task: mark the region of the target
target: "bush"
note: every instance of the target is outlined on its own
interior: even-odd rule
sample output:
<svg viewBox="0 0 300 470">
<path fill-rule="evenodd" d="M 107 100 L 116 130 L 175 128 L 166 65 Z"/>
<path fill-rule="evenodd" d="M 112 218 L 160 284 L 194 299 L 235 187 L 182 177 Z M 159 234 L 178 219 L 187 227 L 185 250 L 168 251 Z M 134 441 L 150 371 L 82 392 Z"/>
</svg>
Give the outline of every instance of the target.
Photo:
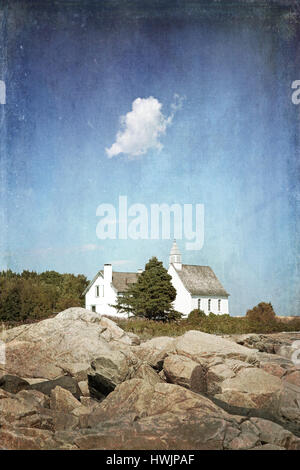
<svg viewBox="0 0 300 470">
<path fill-rule="evenodd" d="M 278 331 L 282 331 L 282 326 L 279 321 L 276 320 L 276 315 L 273 308 L 271 303 L 262 302 L 246 312 L 246 319 L 248 322 L 248 327 L 250 332 L 261 333 L 270 333 Z"/>
<path fill-rule="evenodd" d="M 206 318 L 206 315 L 204 311 L 200 309 L 195 309 L 191 311 L 188 316 L 188 319 L 187 319 L 189 323 L 197 323 L 203 319 Z"/>
<path fill-rule="evenodd" d="M 267 323 L 273 322 L 276 321 L 276 315 L 274 311 L 271 303 L 260 302 L 257 306 L 253 307 L 253 309 L 247 311 L 246 316 L 250 322 Z"/>
</svg>

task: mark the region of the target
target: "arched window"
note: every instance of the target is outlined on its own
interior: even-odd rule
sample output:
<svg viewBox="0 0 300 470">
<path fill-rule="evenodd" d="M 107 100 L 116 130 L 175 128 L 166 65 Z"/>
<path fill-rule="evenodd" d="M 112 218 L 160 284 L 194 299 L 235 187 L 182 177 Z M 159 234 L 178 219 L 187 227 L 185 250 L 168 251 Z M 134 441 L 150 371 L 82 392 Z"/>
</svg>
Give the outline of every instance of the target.
<svg viewBox="0 0 300 470">
<path fill-rule="evenodd" d="M 221 299 L 219 299 L 218 302 L 218 311 L 221 311 Z"/>
<path fill-rule="evenodd" d="M 208 312 L 210 312 L 211 306 L 211 299 L 208 299 Z"/>
</svg>

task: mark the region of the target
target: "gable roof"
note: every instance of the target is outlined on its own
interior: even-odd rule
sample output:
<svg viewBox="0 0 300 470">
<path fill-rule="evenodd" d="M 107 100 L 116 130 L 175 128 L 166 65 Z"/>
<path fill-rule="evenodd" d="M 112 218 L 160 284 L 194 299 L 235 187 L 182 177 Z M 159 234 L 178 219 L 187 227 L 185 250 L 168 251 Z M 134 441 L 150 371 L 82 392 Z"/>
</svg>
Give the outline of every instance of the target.
<svg viewBox="0 0 300 470">
<path fill-rule="evenodd" d="M 112 283 L 116 290 L 121 293 L 126 291 L 133 283 L 137 282 L 138 277 L 139 275 L 138 273 L 126 272 L 113 272 L 112 275 Z"/>
<path fill-rule="evenodd" d="M 229 295 L 223 287 L 221 283 L 218 279 L 214 272 L 209 266 L 205 266 L 191 265 L 182 264 L 182 270 L 177 270 L 174 265 L 173 266 L 186 289 L 193 295 L 218 296 L 224 296 L 228 297 Z"/>
<path fill-rule="evenodd" d="M 116 291 L 121 293 L 126 291 L 130 285 L 136 282 L 138 278 L 139 274 L 138 273 L 126 272 L 114 272 L 113 270 L 112 275 L 112 284 Z M 103 270 L 101 270 L 97 272 L 97 273 L 86 288 L 82 294 L 83 297 L 90 289 L 99 276 L 103 277 Z"/>
</svg>

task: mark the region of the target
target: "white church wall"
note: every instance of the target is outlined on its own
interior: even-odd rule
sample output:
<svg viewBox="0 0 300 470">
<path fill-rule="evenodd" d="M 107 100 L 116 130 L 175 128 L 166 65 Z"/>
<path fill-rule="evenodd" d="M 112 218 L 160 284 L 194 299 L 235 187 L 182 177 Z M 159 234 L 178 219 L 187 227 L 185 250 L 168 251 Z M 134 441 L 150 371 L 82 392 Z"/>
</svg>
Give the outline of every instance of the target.
<svg viewBox="0 0 300 470">
<path fill-rule="evenodd" d="M 211 312 L 217 314 L 229 314 L 228 298 L 224 297 L 210 296 L 192 296 L 188 290 L 184 286 L 174 266 L 170 265 L 168 272 L 172 278 L 172 283 L 175 288 L 177 293 L 175 301 L 173 303 L 174 309 L 182 313 L 184 319 L 188 316 L 191 311 L 198 308 L 198 300 L 201 298 L 200 307 L 207 315 Z M 219 307 L 219 299 L 220 301 L 220 310 Z M 209 306 L 209 299 L 210 301 L 210 309 Z"/>
<path fill-rule="evenodd" d="M 175 288 L 177 293 L 175 301 L 173 303 L 174 309 L 182 313 L 184 318 L 186 318 L 192 309 L 192 299 L 190 294 L 186 288 L 185 288 L 176 271 L 171 264 L 168 271 L 172 278 L 172 283 Z"/>
<path fill-rule="evenodd" d="M 206 315 L 211 312 L 215 314 L 227 314 L 229 313 L 228 306 L 228 299 L 224 297 L 204 296 L 193 296 L 192 299 L 192 309 L 197 309 L 198 307 L 198 301 L 200 298 L 200 309 L 204 311 Z M 220 311 L 218 301 L 221 300 L 220 305 Z M 209 300 L 211 301 L 210 304 L 210 309 L 209 306 Z"/>
</svg>

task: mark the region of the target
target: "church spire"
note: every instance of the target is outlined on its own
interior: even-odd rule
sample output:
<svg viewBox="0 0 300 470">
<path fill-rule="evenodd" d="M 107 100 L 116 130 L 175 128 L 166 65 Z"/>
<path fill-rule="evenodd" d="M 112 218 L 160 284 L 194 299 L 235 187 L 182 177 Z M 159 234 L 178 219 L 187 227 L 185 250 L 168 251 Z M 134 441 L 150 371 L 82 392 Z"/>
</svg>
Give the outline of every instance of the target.
<svg viewBox="0 0 300 470">
<path fill-rule="evenodd" d="M 170 252 L 169 261 L 171 265 L 172 263 L 177 270 L 181 270 L 182 268 L 181 254 L 178 247 L 175 238 Z"/>
</svg>

